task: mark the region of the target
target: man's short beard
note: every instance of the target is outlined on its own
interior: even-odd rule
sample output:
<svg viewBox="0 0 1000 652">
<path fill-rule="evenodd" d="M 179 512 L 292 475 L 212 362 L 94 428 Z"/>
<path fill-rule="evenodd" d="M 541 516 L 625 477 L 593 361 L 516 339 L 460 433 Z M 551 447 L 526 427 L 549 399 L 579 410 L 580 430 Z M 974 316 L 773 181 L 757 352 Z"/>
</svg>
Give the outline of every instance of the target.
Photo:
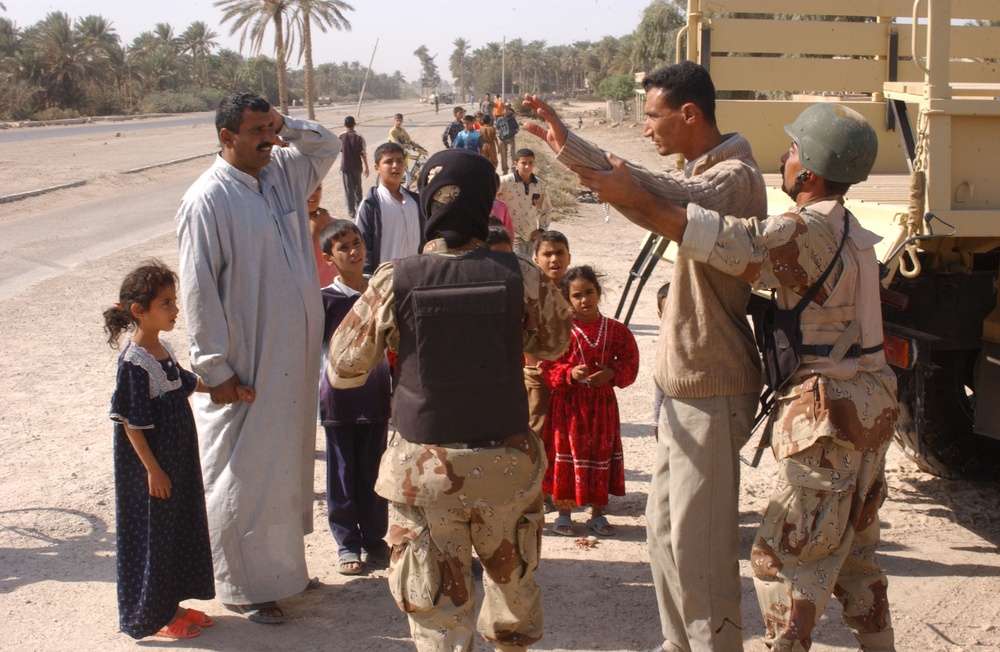
<svg viewBox="0 0 1000 652">
<path fill-rule="evenodd" d="M 802 189 L 803 181 L 799 181 L 797 177 L 794 184 L 790 189 L 786 187 L 785 176 L 784 177 L 785 170 L 785 166 L 783 163 L 779 170 L 782 180 L 781 189 L 795 202 Z"/>
</svg>

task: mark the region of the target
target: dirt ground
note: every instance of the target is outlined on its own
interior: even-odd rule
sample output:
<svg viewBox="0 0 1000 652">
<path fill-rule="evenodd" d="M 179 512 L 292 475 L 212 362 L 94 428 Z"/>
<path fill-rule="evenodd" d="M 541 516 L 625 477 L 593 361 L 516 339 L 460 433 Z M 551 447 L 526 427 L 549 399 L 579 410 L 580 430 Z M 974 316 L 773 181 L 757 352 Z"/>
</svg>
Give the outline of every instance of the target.
<svg viewBox="0 0 1000 652">
<path fill-rule="evenodd" d="M 325 523 L 323 436 L 317 431 L 315 530 L 306 540 L 310 571 L 323 582 L 319 590 L 283 601 L 290 621 L 284 626 L 258 626 L 226 611 L 217 601 L 189 603 L 214 615 L 219 624 L 200 637 L 187 642 L 133 641 L 117 630 L 114 546 L 115 534 L 110 422 L 107 416 L 117 357 L 104 341 L 100 313 L 114 301 L 123 274 L 144 258 L 156 256 L 177 267 L 174 233 L 166 232 L 146 242 L 90 260 L 0 302 L 0 560 L 0 649 L 98 651 L 167 646 L 195 650 L 409 650 L 407 621 L 390 599 L 383 572 L 349 578 L 336 574 L 336 549 Z M 941 480 L 917 471 L 896 446 L 888 456 L 889 497 L 882 511 L 881 560 L 890 578 L 889 594 L 899 651 L 980 652 L 1000 649 L 1000 485 Z M 641 351 L 641 370 L 636 384 L 618 392 L 627 480 L 625 497 L 612 497 L 608 514 L 619 533 L 589 548 L 546 531 L 538 580 L 543 592 L 545 635 L 536 650 L 646 650 L 661 641 L 645 543 L 644 508 L 655 446 L 651 435 L 652 361 L 657 328 L 653 298 L 657 287 L 670 278 L 669 264 L 660 264 L 639 301 L 631 325 Z M 0 152 L 0 195 L 97 176 L 95 183 L 46 196 L 45 205 L 71 207 L 79 199 L 138 192 L 168 175 L 196 176 L 211 160 L 201 159 L 148 173 L 119 176 L 115 172 L 213 150 L 210 127 L 168 129 L 113 139 L 81 137 Z M 612 210 L 607 224 L 602 206 L 581 204 L 576 214 L 562 216 L 556 227 L 569 237 L 574 263 L 590 263 L 606 274 L 603 313 L 613 315 L 644 233 Z M 763 652 L 762 622 L 746 557 L 771 488 L 775 466 L 767 454 L 759 468 L 744 467 L 741 491 L 741 563 L 745 648 L 750 652 Z M 638 127 L 597 125 L 587 114 L 581 134 L 625 157 L 655 168 L 663 163 Z M 813 651 L 828 652 L 857 649 L 834 603 L 816 628 Z M 0 228 L 10 216 L 37 209 L 40 199 L 0 205 Z M 329 182 L 324 204 L 340 214 L 343 201 L 339 180 Z M 181 323 L 167 338 L 186 364 L 186 331 Z M 571 120 L 588 107 L 570 106 L 561 109 Z M 416 139 L 437 144 L 437 126 Z M 340 125 L 341 113 L 320 115 L 330 126 Z M 541 142 L 524 140 L 540 150 Z"/>
</svg>

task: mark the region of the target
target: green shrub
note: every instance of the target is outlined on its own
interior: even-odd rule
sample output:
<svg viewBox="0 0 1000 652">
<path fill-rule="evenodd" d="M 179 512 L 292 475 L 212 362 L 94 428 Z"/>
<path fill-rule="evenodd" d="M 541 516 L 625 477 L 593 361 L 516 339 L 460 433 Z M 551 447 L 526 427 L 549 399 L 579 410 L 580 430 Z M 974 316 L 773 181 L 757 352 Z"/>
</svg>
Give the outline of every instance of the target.
<svg viewBox="0 0 1000 652">
<path fill-rule="evenodd" d="M 195 91 L 196 95 L 205 103 L 207 109 L 212 110 L 216 109 L 223 98 L 227 96 L 227 93 L 219 89 L 213 88 L 204 88 Z"/>
<path fill-rule="evenodd" d="M 626 101 L 632 99 L 636 88 L 636 84 L 632 75 L 626 74 L 615 74 L 605 78 L 600 82 L 599 91 L 602 96 L 612 99 L 622 101 Z"/>
<path fill-rule="evenodd" d="M 80 118 L 80 114 L 78 110 L 53 107 L 41 110 L 34 114 L 33 119 L 39 121 L 56 120 Z"/>
<path fill-rule="evenodd" d="M 140 113 L 178 113 L 202 111 L 214 109 L 214 105 L 210 106 L 205 99 L 188 92 L 164 91 L 149 94 L 140 103 Z"/>
</svg>

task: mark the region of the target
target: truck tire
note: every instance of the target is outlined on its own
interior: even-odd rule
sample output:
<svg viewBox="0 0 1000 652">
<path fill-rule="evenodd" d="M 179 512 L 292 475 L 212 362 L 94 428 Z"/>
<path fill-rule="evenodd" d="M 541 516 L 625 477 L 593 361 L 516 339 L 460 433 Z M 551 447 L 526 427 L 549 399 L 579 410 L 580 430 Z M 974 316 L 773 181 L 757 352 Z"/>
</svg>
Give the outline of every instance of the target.
<svg viewBox="0 0 1000 652">
<path fill-rule="evenodd" d="M 896 426 L 895 438 L 906 454 L 923 471 L 950 479 L 965 478 L 1000 478 L 1000 442 L 973 434 L 975 396 L 974 371 L 980 350 L 938 351 L 932 360 L 939 368 L 925 371 L 923 418 L 919 429 L 916 423 L 916 388 L 917 370 L 895 370 L 898 378 L 899 417 Z"/>
</svg>

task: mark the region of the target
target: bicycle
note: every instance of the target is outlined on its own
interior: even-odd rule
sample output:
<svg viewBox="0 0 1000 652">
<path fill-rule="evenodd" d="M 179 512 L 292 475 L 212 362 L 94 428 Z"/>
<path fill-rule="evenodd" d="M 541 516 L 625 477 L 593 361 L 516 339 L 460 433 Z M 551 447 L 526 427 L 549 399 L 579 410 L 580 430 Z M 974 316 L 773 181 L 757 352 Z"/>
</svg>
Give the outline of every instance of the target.
<svg viewBox="0 0 1000 652">
<path fill-rule="evenodd" d="M 411 190 L 415 189 L 417 178 L 429 152 L 424 148 L 419 146 L 411 147 L 407 146 L 405 150 L 405 154 L 406 160 L 410 163 L 404 171 L 404 187 Z"/>
</svg>

